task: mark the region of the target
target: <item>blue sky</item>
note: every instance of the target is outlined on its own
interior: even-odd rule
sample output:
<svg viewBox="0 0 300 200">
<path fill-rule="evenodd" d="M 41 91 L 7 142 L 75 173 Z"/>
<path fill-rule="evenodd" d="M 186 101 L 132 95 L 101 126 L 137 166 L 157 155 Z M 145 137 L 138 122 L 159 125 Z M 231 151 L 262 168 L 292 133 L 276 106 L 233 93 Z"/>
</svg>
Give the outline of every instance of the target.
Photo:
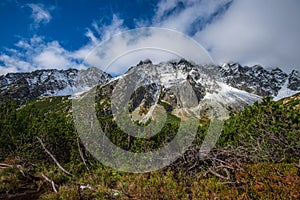
<svg viewBox="0 0 300 200">
<path fill-rule="evenodd" d="M 40 1 L 2 0 L 0 4 L 0 24 L 1 28 L 0 35 L 0 74 L 11 72 L 24 72 L 47 68 L 67 69 L 71 67 L 80 69 L 80 64 L 92 49 L 103 41 L 120 32 L 141 27 L 160 27 L 178 31 L 189 36 L 201 44 L 206 49 L 217 64 L 234 61 L 246 65 L 260 64 L 269 67 L 280 67 L 287 71 L 300 68 L 300 22 L 300 0 L 267 0 L 263 1 L 257 0 L 153 0 L 133 0 L 129 1 L 115 0 L 106 1 L 102 0 L 80 0 L 74 1 L 68 0 Z M 112 73 L 122 73 L 128 65 L 120 70 L 116 70 Z M 135 64 L 130 62 L 126 65 Z"/>
<path fill-rule="evenodd" d="M 99 0 L 95 1 L 90 0 L 90 1 L 79 0 L 75 1 L 69 0 L 56 1 L 4 1 L 1 6 L 0 2 L 1 27 L 6 27 L 0 32 L 1 44 L 1 51 L 6 47 L 13 47 L 15 43 L 17 43 L 20 38 L 29 38 L 35 35 L 45 36 L 47 40 L 59 40 L 62 46 L 70 50 L 76 50 L 85 44 L 89 40 L 85 35 L 86 29 L 91 27 L 92 23 L 97 23 L 99 26 L 104 25 L 110 25 L 113 15 L 116 15 L 124 20 L 124 24 L 129 28 L 135 28 L 134 21 L 137 19 L 150 19 L 154 12 L 157 1 L 153 1 L 149 0 L 143 1 L 138 0 L 131 3 L 125 3 L 121 0 L 117 0 L 103 1 Z"/>
</svg>

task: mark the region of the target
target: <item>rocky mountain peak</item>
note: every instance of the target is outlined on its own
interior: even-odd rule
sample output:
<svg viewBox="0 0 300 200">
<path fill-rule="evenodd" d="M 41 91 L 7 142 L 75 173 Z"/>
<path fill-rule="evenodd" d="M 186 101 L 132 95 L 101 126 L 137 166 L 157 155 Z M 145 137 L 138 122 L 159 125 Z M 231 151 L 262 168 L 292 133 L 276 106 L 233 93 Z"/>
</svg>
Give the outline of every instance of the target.
<svg viewBox="0 0 300 200">
<path fill-rule="evenodd" d="M 220 70 L 222 74 L 222 79 L 228 84 L 233 87 L 252 93 L 256 94 L 260 96 L 276 96 L 287 80 L 288 75 L 279 68 L 273 69 L 268 70 L 259 65 L 255 65 L 252 67 L 242 66 L 238 64 L 223 64 Z"/>
<path fill-rule="evenodd" d="M 295 70 L 294 69 L 288 77 L 288 85 L 287 87 L 292 90 L 300 90 L 300 72 Z"/>
<path fill-rule="evenodd" d="M 6 98 L 11 98 L 16 100 L 21 104 L 27 100 L 43 96 L 58 96 L 71 95 L 73 91 L 77 86 L 84 87 L 90 87 L 96 84 L 103 84 L 111 79 L 110 75 L 98 69 L 94 68 L 90 68 L 86 70 L 69 69 L 65 70 L 49 69 L 42 70 L 38 70 L 28 73 L 9 73 L 5 75 L 0 76 L 0 100 Z M 80 78 L 81 82 L 77 82 L 79 74 L 81 76 L 85 74 L 88 74 L 86 79 L 81 79 Z"/>
<path fill-rule="evenodd" d="M 205 97 L 222 91 L 227 94 L 228 90 L 237 90 L 262 97 L 267 96 L 277 97 L 277 99 L 285 97 L 289 94 L 294 94 L 300 91 L 300 76 L 299 71 L 295 70 L 288 74 L 278 68 L 272 69 L 266 69 L 259 65 L 255 65 L 251 67 L 241 65 L 233 62 L 224 64 L 220 66 L 214 65 L 201 66 L 183 59 L 153 64 L 150 59 L 145 59 L 129 69 L 123 76 L 126 76 L 135 73 L 135 80 L 143 79 L 145 85 L 155 84 L 157 88 L 163 89 L 166 91 L 170 88 L 177 86 L 184 82 L 189 83 L 197 96 L 199 102 Z M 65 70 L 49 69 L 39 70 L 29 73 L 11 73 L 0 76 L 0 100 L 4 98 L 12 98 L 17 100 L 21 103 L 29 99 L 44 96 L 53 96 L 70 95 L 76 90 L 82 91 L 95 85 L 108 83 L 113 77 L 97 68 L 90 68 L 86 70 L 71 69 Z"/>
<path fill-rule="evenodd" d="M 144 60 L 142 60 L 139 62 L 140 63 L 136 65 L 138 66 L 148 64 L 152 64 L 152 61 L 148 58 Z"/>
</svg>

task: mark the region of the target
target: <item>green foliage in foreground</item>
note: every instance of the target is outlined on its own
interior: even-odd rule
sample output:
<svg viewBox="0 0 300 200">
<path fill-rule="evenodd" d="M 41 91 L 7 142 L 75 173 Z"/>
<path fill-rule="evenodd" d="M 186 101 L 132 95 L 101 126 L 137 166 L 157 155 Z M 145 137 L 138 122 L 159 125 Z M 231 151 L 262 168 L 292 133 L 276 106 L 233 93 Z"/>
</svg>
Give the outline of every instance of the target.
<svg viewBox="0 0 300 200">
<path fill-rule="evenodd" d="M 45 98 L 32 101 L 24 105 L 21 108 L 17 108 L 15 103 L 6 103 L 0 105 L 0 113 L 2 117 L 0 121 L 0 148 L 0 159 L 10 156 L 18 156 L 27 159 L 36 161 L 37 160 L 45 160 L 46 156 L 37 139 L 38 137 L 45 141 L 47 147 L 54 155 L 59 160 L 69 162 L 78 158 L 78 153 L 76 141 L 77 137 L 75 133 L 74 128 L 69 111 L 70 109 L 70 102 L 67 97 L 56 97 L 52 98 Z"/>
<path fill-rule="evenodd" d="M 196 199 L 194 200 L 204 199 L 299 199 L 300 195 L 300 182 L 299 171 L 293 164 L 281 163 L 259 163 L 257 164 L 249 164 L 241 166 L 243 170 L 237 170 L 232 176 L 235 181 L 228 181 L 214 176 L 201 171 L 194 177 L 190 177 L 183 173 L 175 173 L 171 171 L 158 171 L 149 173 L 139 174 L 122 173 L 111 169 L 96 165 L 89 171 L 83 171 L 79 174 L 70 178 L 53 165 L 45 166 L 40 171 L 28 170 L 24 170 L 25 178 L 17 168 L 8 168 L 4 170 L 0 170 L 0 198 L 4 198 L 17 196 L 22 199 L 71 199 L 75 200 L 84 199 Z M 50 183 L 42 179 L 37 180 L 29 177 L 38 177 L 41 173 L 50 178 L 55 184 L 55 188 L 59 192 L 55 193 Z M 86 189 L 80 189 L 80 186 L 86 186 Z"/>
<path fill-rule="evenodd" d="M 213 175 L 200 171 L 192 177 L 186 175 L 184 171 L 177 172 L 165 170 L 144 174 L 134 174 L 122 173 L 103 166 L 95 161 L 80 145 L 90 170 L 89 172 L 79 156 L 78 139 L 72 119 L 71 102 L 67 97 L 55 97 L 32 100 L 20 108 L 13 102 L 0 103 L 0 162 L 10 164 L 6 169 L 0 169 L 0 199 L 6 193 L 13 194 L 28 190 L 43 199 L 126 199 L 130 196 L 139 199 L 203 199 L 212 198 L 235 199 L 268 199 L 272 198 L 283 199 L 287 197 L 294 199 L 299 198 L 300 185 L 299 170 L 296 165 L 290 163 L 299 161 L 300 121 L 299 95 L 279 102 L 274 102 L 267 98 L 261 103 L 256 103 L 237 114 L 233 114 L 225 123 L 222 134 L 216 148 L 233 151 L 248 158 L 250 163 L 245 163 L 231 176 L 233 181 L 224 180 Z M 166 123 L 161 131 L 157 136 L 146 139 L 130 138 L 117 127 L 111 115 L 99 116 L 99 121 L 106 134 L 116 145 L 134 152 L 140 152 L 158 148 L 165 142 L 169 141 L 175 136 L 180 122 L 178 118 L 168 113 Z M 45 152 L 36 138 L 41 138 L 47 148 L 65 168 L 69 170 L 74 176 L 70 177 L 63 173 L 53 162 Z M 204 118 L 200 122 L 194 145 L 197 146 L 201 145 L 210 121 Z M 58 193 L 51 192 L 52 186 L 41 177 L 41 173 L 52 179 L 56 185 Z M 77 185 L 90 185 L 91 189 L 80 190 Z M 100 111 L 104 106 L 98 105 Z"/>
<path fill-rule="evenodd" d="M 71 101 L 66 97 L 52 97 L 33 100 L 27 103 L 20 108 L 14 102 L 4 103 L 0 103 L 0 112 L 1 116 L 0 123 L 0 159 L 17 156 L 37 161 L 44 161 L 47 156 L 36 139 L 40 137 L 44 142 L 49 150 L 59 161 L 67 163 L 80 161 L 77 142 L 78 138 L 73 124 L 71 108 Z M 299 94 L 289 100 L 277 102 L 271 101 L 270 98 L 266 98 L 260 103 L 256 103 L 237 114 L 231 114 L 231 116 L 225 123 L 222 134 L 218 141 L 218 147 L 223 148 L 242 149 L 243 153 L 250 152 L 253 156 L 248 157 L 254 161 L 272 161 L 277 162 L 283 160 L 295 161 L 299 159 L 300 135 L 300 117 L 299 100 Z M 168 113 L 166 122 L 161 131 L 157 134 L 147 139 L 142 139 L 130 137 L 119 128 L 113 119 L 111 115 L 100 115 L 99 118 L 100 125 L 112 142 L 125 149 L 135 152 L 143 152 L 155 149 L 170 141 L 176 134 L 180 123 L 180 119 Z M 206 134 L 209 124 L 208 120 L 203 119 L 198 129 L 198 133 L 194 142 L 195 146 L 200 146 Z M 101 110 L 103 105 L 99 104 L 97 110 Z"/>
<path fill-rule="evenodd" d="M 298 161 L 300 158 L 300 109 L 294 106 L 299 104 L 300 95 L 296 95 L 289 100 L 277 102 L 272 101 L 270 98 L 264 98 L 260 104 L 256 102 L 253 106 L 246 108 L 241 112 L 236 115 L 231 116 L 229 120 L 227 120 L 224 126 L 222 136 L 219 141 L 219 145 L 223 147 L 230 146 L 231 149 L 235 149 L 246 154 L 250 154 L 249 159 L 256 161 L 266 161 L 279 162 L 284 160 L 289 161 Z M 295 102 L 299 102 L 296 105 Z"/>
</svg>

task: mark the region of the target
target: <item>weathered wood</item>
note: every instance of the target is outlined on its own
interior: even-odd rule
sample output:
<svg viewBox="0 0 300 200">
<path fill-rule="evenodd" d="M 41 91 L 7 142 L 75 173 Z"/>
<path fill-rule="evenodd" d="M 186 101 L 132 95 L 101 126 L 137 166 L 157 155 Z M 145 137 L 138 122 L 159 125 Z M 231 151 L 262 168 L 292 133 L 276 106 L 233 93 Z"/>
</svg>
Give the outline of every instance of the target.
<svg viewBox="0 0 300 200">
<path fill-rule="evenodd" d="M 46 152 L 52 159 L 59 168 L 60 169 L 66 174 L 70 176 L 74 176 L 72 174 L 62 167 L 58 161 L 56 159 L 51 153 L 45 146 L 41 139 L 38 137 L 37 138 L 43 148 Z"/>
<path fill-rule="evenodd" d="M 77 139 L 77 144 L 79 153 L 82 160 L 87 170 L 89 171 L 89 167 L 87 166 L 86 161 L 84 157 L 83 153 L 80 146 L 79 139 Z"/>
<path fill-rule="evenodd" d="M 42 174 L 42 177 L 47 181 L 50 183 L 51 183 L 52 187 L 54 192 L 57 193 L 58 192 L 55 186 L 55 185 L 54 181 L 47 177 L 46 175 Z"/>
</svg>

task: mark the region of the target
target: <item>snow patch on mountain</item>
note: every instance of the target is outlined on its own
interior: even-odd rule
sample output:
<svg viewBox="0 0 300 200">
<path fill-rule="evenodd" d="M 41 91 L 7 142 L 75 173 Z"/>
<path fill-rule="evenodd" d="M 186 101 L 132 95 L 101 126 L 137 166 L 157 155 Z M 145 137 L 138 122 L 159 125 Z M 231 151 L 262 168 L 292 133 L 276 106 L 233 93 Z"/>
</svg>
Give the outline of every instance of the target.
<svg viewBox="0 0 300 200">
<path fill-rule="evenodd" d="M 90 69 L 80 71 L 76 69 L 60 70 L 53 69 L 49 70 L 39 70 L 29 73 L 11 73 L 4 75 L 0 76 L 0 100 L 4 98 L 11 98 L 15 99 L 19 102 L 22 103 L 30 99 L 45 96 L 65 96 L 72 95 L 74 90 L 78 88 L 82 88 L 89 87 L 107 82 L 111 79 L 110 75 L 98 69 L 92 68 L 88 68 Z M 77 82 L 78 77 L 83 74 L 87 75 L 84 79 Z"/>
<path fill-rule="evenodd" d="M 276 101 L 277 101 L 286 97 L 292 96 L 300 92 L 300 90 L 296 91 L 292 90 L 288 88 L 289 83 L 288 79 L 283 86 L 278 92 L 278 94 L 272 99 Z"/>
<path fill-rule="evenodd" d="M 263 97 L 266 96 L 276 97 L 281 89 L 286 87 L 295 92 L 300 91 L 300 76 L 299 72 L 295 70 L 290 74 L 285 73 L 281 69 L 277 68 L 273 69 L 266 69 L 258 65 L 252 67 L 244 66 L 244 67 L 237 63 L 227 63 L 220 66 L 220 73 L 221 71 L 223 81 L 227 84 L 235 88 L 249 92 Z M 281 98 L 286 97 L 281 91 Z M 287 85 L 283 85 L 287 82 Z M 284 93 L 287 95 L 289 93 Z"/>
<path fill-rule="evenodd" d="M 187 82 L 191 85 L 199 101 L 202 99 L 208 100 L 212 98 L 224 103 L 241 105 L 250 104 L 261 99 L 263 96 L 270 96 L 277 100 L 287 97 L 300 92 L 300 72 L 294 69 L 289 75 L 278 68 L 274 69 L 266 69 L 258 65 L 252 67 L 242 66 L 237 63 L 226 63 L 222 65 L 200 66 L 182 59 L 157 64 L 153 64 L 150 60 L 142 61 L 136 66 L 131 67 L 126 73 L 120 76 L 113 78 L 108 74 L 96 68 L 90 68 L 86 70 L 78 70 L 74 69 L 62 70 L 39 70 L 29 73 L 11 73 L 0 76 L 0 100 L 7 97 L 15 99 L 22 103 L 29 99 L 44 96 L 59 96 L 72 95 L 77 96 L 85 92 L 95 85 L 109 84 L 128 76 L 131 73 L 137 73 L 132 84 L 141 80 L 143 85 L 149 85 L 153 83 L 170 93 L 172 99 L 172 95 L 168 89 L 183 85 Z M 152 96 L 154 101 L 158 96 Z M 158 89 L 155 94 L 150 95 L 157 95 Z"/>
<path fill-rule="evenodd" d="M 219 87 L 221 88 L 217 92 L 211 93 L 207 93 L 204 98 L 203 101 L 212 101 L 217 102 L 223 105 L 228 107 L 228 106 L 239 109 L 242 109 L 244 106 L 251 105 L 256 102 L 260 102 L 262 98 L 260 96 L 243 91 L 230 86 L 224 83 L 220 82 L 218 82 Z"/>
</svg>

